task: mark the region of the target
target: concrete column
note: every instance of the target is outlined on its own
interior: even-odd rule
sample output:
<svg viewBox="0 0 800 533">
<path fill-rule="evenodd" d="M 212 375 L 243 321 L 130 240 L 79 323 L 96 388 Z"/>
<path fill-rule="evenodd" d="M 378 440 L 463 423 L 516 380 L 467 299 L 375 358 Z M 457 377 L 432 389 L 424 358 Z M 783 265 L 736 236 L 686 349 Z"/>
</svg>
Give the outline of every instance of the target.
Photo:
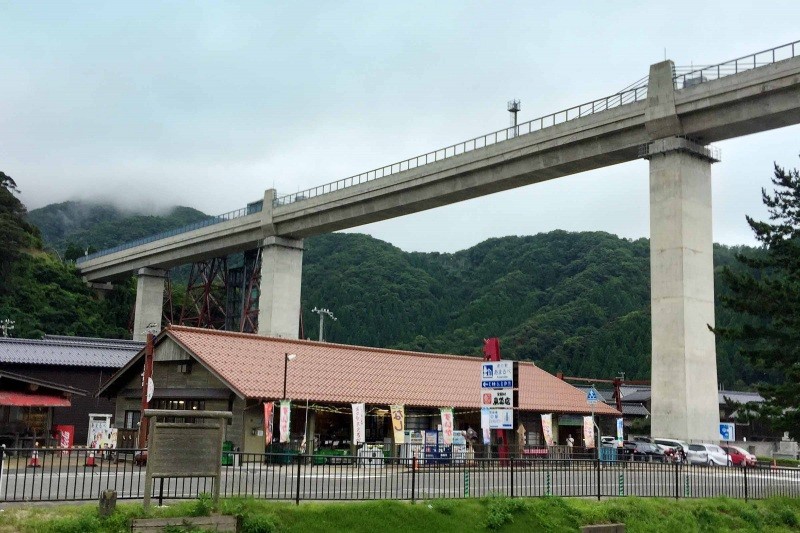
<svg viewBox="0 0 800 533">
<path fill-rule="evenodd" d="M 646 156 L 650 162 L 650 232 L 652 339 L 652 388 L 651 429 L 653 437 L 669 437 L 692 441 L 716 441 L 719 423 L 715 339 L 707 325 L 714 325 L 714 293 L 712 231 L 711 164 L 716 159 L 710 149 L 680 138 L 674 137 L 657 141 L 648 146 Z"/>
<path fill-rule="evenodd" d="M 297 339 L 299 335 L 300 303 L 303 248 L 303 241 L 275 236 L 265 238 L 263 243 L 258 322 L 258 335 Z"/>
<path fill-rule="evenodd" d="M 160 331 L 162 325 L 163 305 L 166 271 L 158 269 L 144 268 L 138 270 L 137 288 L 133 332 L 133 340 L 146 341 L 147 335 L 146 330 L 150 324 L 155 324 Z"/>
</svg>

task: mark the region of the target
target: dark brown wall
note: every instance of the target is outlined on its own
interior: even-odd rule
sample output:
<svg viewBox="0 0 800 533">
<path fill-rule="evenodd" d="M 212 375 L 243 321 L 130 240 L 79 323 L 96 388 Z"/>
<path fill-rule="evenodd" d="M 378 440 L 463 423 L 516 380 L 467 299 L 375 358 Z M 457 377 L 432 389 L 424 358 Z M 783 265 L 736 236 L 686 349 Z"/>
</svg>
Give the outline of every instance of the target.
<svg viewBox="0 0 800 533">
<path fill-rule="evenodd" d="M 71 408 L 53 408 L 53 425 L 62 424 L 75 426 L 75 445 L 87 445 L 89 413 L 99 413 L 114 414 L 114 403 L 106 398 L 94 398 L 94 394 L 98 389 L 101 383 L 107 381 L 117 369 L 89 367 L 72 367 L 49 365 L 35 365 L 3 364 L 3 369 L 30 377 L 48 381 L 61 385 L 65 385 L 89 391 L 89 396 L 73 396 Z"/>
</svg>

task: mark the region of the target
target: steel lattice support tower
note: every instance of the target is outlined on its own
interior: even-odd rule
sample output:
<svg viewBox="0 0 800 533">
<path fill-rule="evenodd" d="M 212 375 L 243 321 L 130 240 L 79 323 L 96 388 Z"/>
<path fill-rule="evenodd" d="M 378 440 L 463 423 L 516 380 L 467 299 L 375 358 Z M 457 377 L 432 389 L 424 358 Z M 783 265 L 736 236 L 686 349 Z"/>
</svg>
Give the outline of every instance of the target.
<svg viewBox="0 0 800 533">
<path fill-rule="evenodd" d="M 186 298 L 181 312 L 180 325 L 214 329 L 225 329 L 226 321 L 226 314 L 225 303 L 227 288 L 227 258 L 220 257 L 209 260 L 193 263 L 187 287 Z"/>
</svg>

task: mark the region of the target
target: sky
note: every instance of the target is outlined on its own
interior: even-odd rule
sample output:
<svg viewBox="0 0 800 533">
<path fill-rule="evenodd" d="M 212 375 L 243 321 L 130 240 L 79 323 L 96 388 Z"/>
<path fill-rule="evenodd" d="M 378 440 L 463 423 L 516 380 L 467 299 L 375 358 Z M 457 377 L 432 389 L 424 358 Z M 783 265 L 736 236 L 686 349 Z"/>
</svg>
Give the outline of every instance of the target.
<svg viewBox="0 0 800 533">
<path fill-rule="evenodd" d="M 157 212 L 173 205 L 187 205 L 213 215 L 235 210 L 261 198 L 268 187 L 285 194 L 330 182 L 508 126 L 507 100 L 522 100 L 521 122 L 614 93 L 646 75 L 650 65 L 669 57 L 679 66 L 714 64 L 800 39 L 798 1 L 652 2 L 471 2 L 467 1 L 337 2 L 0 2 L 0 169 L 16 180 L 28 209 L 72 199 L 110 201 L 129 209 Z M 528 235 L 554 230 L 607 231 L 630 239 L 649 236 L 648 170 L 646 161 L 636 161 L 496 194 L 350 230 L 367 233 L 409 251 L 454 252 L 495 236 Z M 761 188 L 770 186 L 773 162 L 792 168 L 800 166 L 800 125 L 719 143 L 723 160 L 712 168 L 714 241 L 730 245 L 755 243 L 744 216 L 765 217 Z"/>
</svg>

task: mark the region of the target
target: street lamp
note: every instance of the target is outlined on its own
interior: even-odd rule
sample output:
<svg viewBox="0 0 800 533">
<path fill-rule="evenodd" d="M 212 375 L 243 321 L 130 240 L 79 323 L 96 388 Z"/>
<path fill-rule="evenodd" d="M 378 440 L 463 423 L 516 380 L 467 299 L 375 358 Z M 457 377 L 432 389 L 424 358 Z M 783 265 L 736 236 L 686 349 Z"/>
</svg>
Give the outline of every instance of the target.
<svg viewBox="0 0 800 533">
<path fill-rule="evenodd" d="M 287 380 L 288 362 L 292 361 L 296 358 L 296 354 L 285 353 L 284 366 L 284 373 L 283 392 L 282 399 L 286 400 L 287 386 Z"/>
</svg>

